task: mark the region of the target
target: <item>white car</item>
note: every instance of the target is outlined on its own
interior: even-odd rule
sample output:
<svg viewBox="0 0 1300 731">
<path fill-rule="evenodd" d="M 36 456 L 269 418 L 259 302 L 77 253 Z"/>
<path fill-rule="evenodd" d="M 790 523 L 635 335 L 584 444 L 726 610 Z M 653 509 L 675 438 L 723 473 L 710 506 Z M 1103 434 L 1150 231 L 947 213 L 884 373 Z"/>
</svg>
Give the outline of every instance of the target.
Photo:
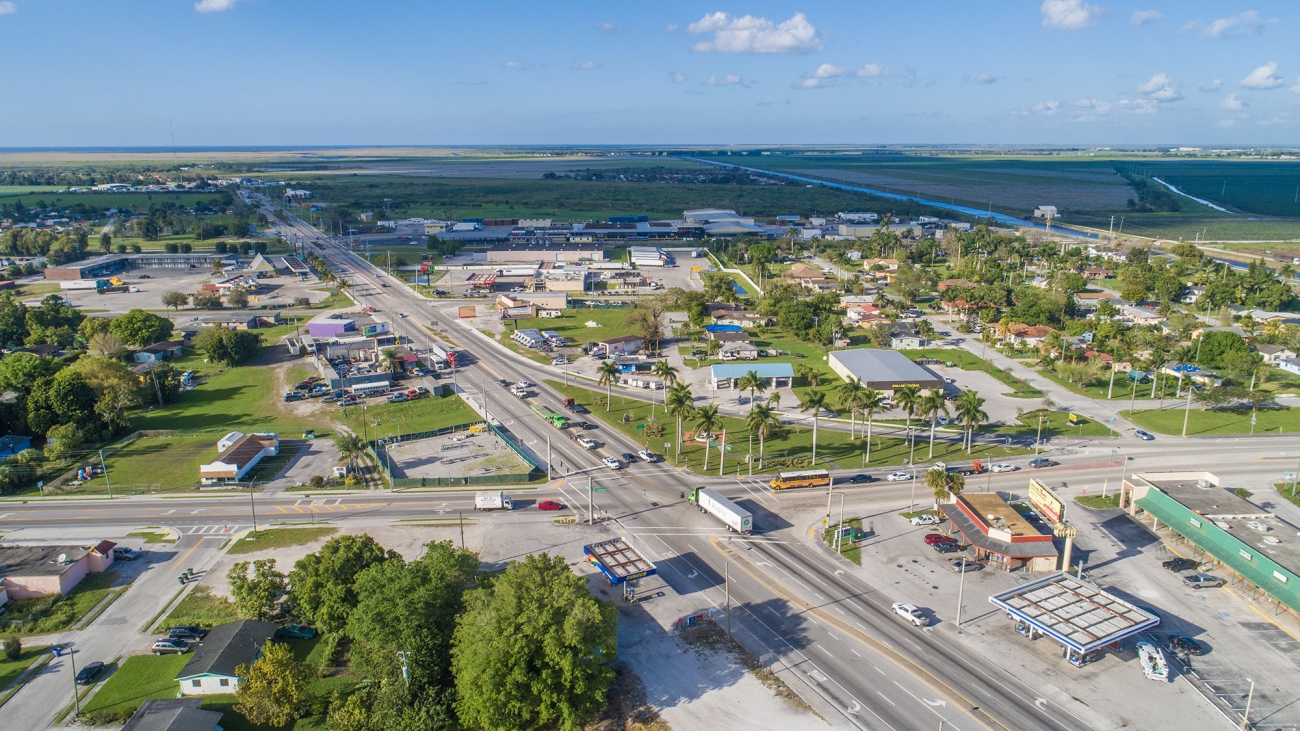
<svg viewBox="0 0 1300 731">
<path fill-rule="evenodd" d="M 915 605 L 899 602 L 895 602 L 891 606 L 894 613 L 905 619 L 915 627 L 923 627 L 929 625 L 929 620 Z"/>
<path fill-rule="evenodd" d="M 583 436 L 576 437 L 577 442 L 586 449 L 590 450 L 596 448 L 596 443 L 591 439 L 587 437 Z"/>
<path fill-rule="evenodd" d="M 531 388 L 533 384 L 525 380 L 521 380 L 515 384 L 518 388 L 523 389 Z"/>
<path fill-rule="evenodd" d="M 398 315 L 399 319 L 405 319 L 407 316 L 407 314 L 403 312 L 399 312 Z"/>
<path fill-rule="evenodd" d="M 927 513 L 910 518 L 909 521 L 913 526 L 923 526 L 936 525 L 940 522 L 938 517 L 936 515 Z"/>
<path fill-rule="evenodd" d="M 659 461 L 659 456 L 647 450 L 641 450 L 637 452 L 638 458 L 647 463 L 654 463 Z"/>
<path fill-rule="evenodd" d="M 1017 471 L 1018 467 L 1009 463 L 999 463 L 991 466 L 990 469 L 992 473 L 1012 472 Z"/>
<path fill-rule="evenodd" d="M 904 472 L 893 472 L 886 476 L 886 481 L 905 481 L 911 478 L 911 474 Z"/>
<path fill-rule="evenodd" d="M 605 457 L 602 461 L 605 466 L 612 470 L 616 470 L 621 469 L 622 463 L 617 459 L 613 457 Z"/>
</svg>

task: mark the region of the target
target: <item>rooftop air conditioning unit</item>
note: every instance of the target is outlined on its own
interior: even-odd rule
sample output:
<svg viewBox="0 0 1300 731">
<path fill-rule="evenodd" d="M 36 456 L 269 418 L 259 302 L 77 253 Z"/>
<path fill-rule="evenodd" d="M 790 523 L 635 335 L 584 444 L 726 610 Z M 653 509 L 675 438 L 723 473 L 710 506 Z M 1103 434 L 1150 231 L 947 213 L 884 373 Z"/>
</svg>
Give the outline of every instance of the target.
<svg viewBox="0 0 1300 731">
<path fill-rule="evenodd" d="M 1196 483 L 1196 487 L 1203 489 L 1211 489 L 1215 486 L 1207 480 L 1203 479 L 1198 479 Z"/>
</svg>

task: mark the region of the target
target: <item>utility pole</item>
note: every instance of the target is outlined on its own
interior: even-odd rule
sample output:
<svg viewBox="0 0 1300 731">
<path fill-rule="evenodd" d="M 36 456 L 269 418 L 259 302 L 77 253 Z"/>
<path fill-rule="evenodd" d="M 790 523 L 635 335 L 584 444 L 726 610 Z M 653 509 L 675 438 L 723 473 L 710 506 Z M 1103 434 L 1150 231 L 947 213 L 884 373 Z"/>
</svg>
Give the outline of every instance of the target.
<svg viewBox="0 0 1300 731">
<path fill-rule="evenodd" d="M 103 450 L 99 449 L 99 455 L 101 462 L 101 468 L 103 469 L 110 500 L 113 498 L 112 492 L 111 483 L 103 456 Z"/>
<path fill-rule="evenodd" d="M 842 541 L 844 526 L 844 507 L 845 493 L 841 491 L 841 504 L 839 524 L 836 540 L 836 552 L 842 555 Z"/>
<path fill-rule="evenodd" d="M 1242 719 L 1241 729 L 1250 729 L 1249 715 L 1251 703 L 1253 699 L 1253 693 L 1255 682 L 1253 678 L 1247 678 L 1250 682 L 1250 688 L 1247 699 L 1245 710 Z"/>
<path fill-rule="evenodd" d="M 730 640 L 731 636 L 731 621 L 729 595 L 729 570 L 730 562 L 726 562 L 724 590 L 725 592 L 725 602 L 727 625 L 727 635 Z"/>
<path fill-rule="evenodd" d="M 964 576 L 966 572 L 966 559 L 962 557 L 962 569 L 960 572 L 959 594 L 956 618 L 956 624 L 959 630 L 961 626 L 962 616 L 962 605 L 964 593 Z"/>
<path fill-rule="evenodd" d="M 1190 414 L 1190 408 L 1193 390 L 1189 387 L 1186 404 L 1184 422 L 1182 432 L 1182 438 L 1186 438 L 1188 425 Z"/>
<path fill-rule="evenodd" d="M 589 515 L 588 524 L 590 525 L 594 524 L 593 505 L 594 504 L 593 497 L 593 490 L 592 479 L 589 475 L 588 482 L 588 488 L 589 502 L 588 511 Z"/>
<path fill-rule="evenodd" d="M 78 687 L 76 681 L 75 654 L 75 649 L 69 651 L 68 655 L 70 663 L 72 676 L 74 685 L 74 719 L 79 719 L 80 713 Z"/>
<path fill-rule="evenodd" d="M 1040 415 L 1038 419 L 1038 426 L 1035 444 L 1035 455 L 1038 456 L 1041 445 L 1041 438 L 1043 415 Z"/>
<path fill-rule="evenodd" d="M 250 502 L 250 511 L 252 516 L 253 528 L 253 534 L 256 535 L 257 531 L 255 510 L 254 497 L 254 488 L 256 480 L 255 478 L 250 484 L 249 488 Z"/>
<path fill-rule="evenodd" d="M 547 435 L 547 478 L 548 480 L 552 479 L 551 468 L 551 463 L 552 459 L 551 454 L 551 437 L 549 433 Z"/>
</svg>

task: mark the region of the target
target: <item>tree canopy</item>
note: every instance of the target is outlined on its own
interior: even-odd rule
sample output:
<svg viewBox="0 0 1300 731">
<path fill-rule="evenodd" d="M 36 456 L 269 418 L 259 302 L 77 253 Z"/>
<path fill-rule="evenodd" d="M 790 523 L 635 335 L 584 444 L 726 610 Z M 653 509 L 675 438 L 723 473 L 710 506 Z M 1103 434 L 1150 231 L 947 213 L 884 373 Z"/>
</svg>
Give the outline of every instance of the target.
<svg viewBox="0 0 1300 731">
<path fill-rule="evenodd" d="M 368 567 L 386 560 L 402 558 L 396 552 L 386 551 L 368 535 L 341 535 L 329 540 L 317 551 L 298 560 L 289 576 L 293 589 L 292 598 L 297 611 L 323 632 L 335 632 L 343 630 L 353 609 L 359 601 L 355 588 L 357 576 Z"/>
</svg>

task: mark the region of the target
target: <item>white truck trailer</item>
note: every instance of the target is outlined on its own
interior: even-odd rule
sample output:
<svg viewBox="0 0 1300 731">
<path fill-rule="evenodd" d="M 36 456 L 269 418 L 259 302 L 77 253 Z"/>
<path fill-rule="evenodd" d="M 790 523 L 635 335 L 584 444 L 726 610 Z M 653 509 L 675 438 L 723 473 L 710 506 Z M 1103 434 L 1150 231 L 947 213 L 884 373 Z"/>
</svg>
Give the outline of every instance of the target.
<svg viewBox="0 0 1300 731">
<path fill-rule="evenodd" d="M 731 531 L 743 534 L 750 534 L 752 530 L 752 514 L 737 505 L 717 492 L 707 487 L 697 487 L 690 493 L 690 501 L 695 504 L 703 512 L 708 512 L 722 521 Z"/>
<path fill-rule="evenodd" d="M 509 510 L 513 510 L 511 498 L 502 492 L 496 491 L 490 492 L 477 492 L 475 496 L 475 510 L 496 510 L 500 509 Z"/>
</svg>

